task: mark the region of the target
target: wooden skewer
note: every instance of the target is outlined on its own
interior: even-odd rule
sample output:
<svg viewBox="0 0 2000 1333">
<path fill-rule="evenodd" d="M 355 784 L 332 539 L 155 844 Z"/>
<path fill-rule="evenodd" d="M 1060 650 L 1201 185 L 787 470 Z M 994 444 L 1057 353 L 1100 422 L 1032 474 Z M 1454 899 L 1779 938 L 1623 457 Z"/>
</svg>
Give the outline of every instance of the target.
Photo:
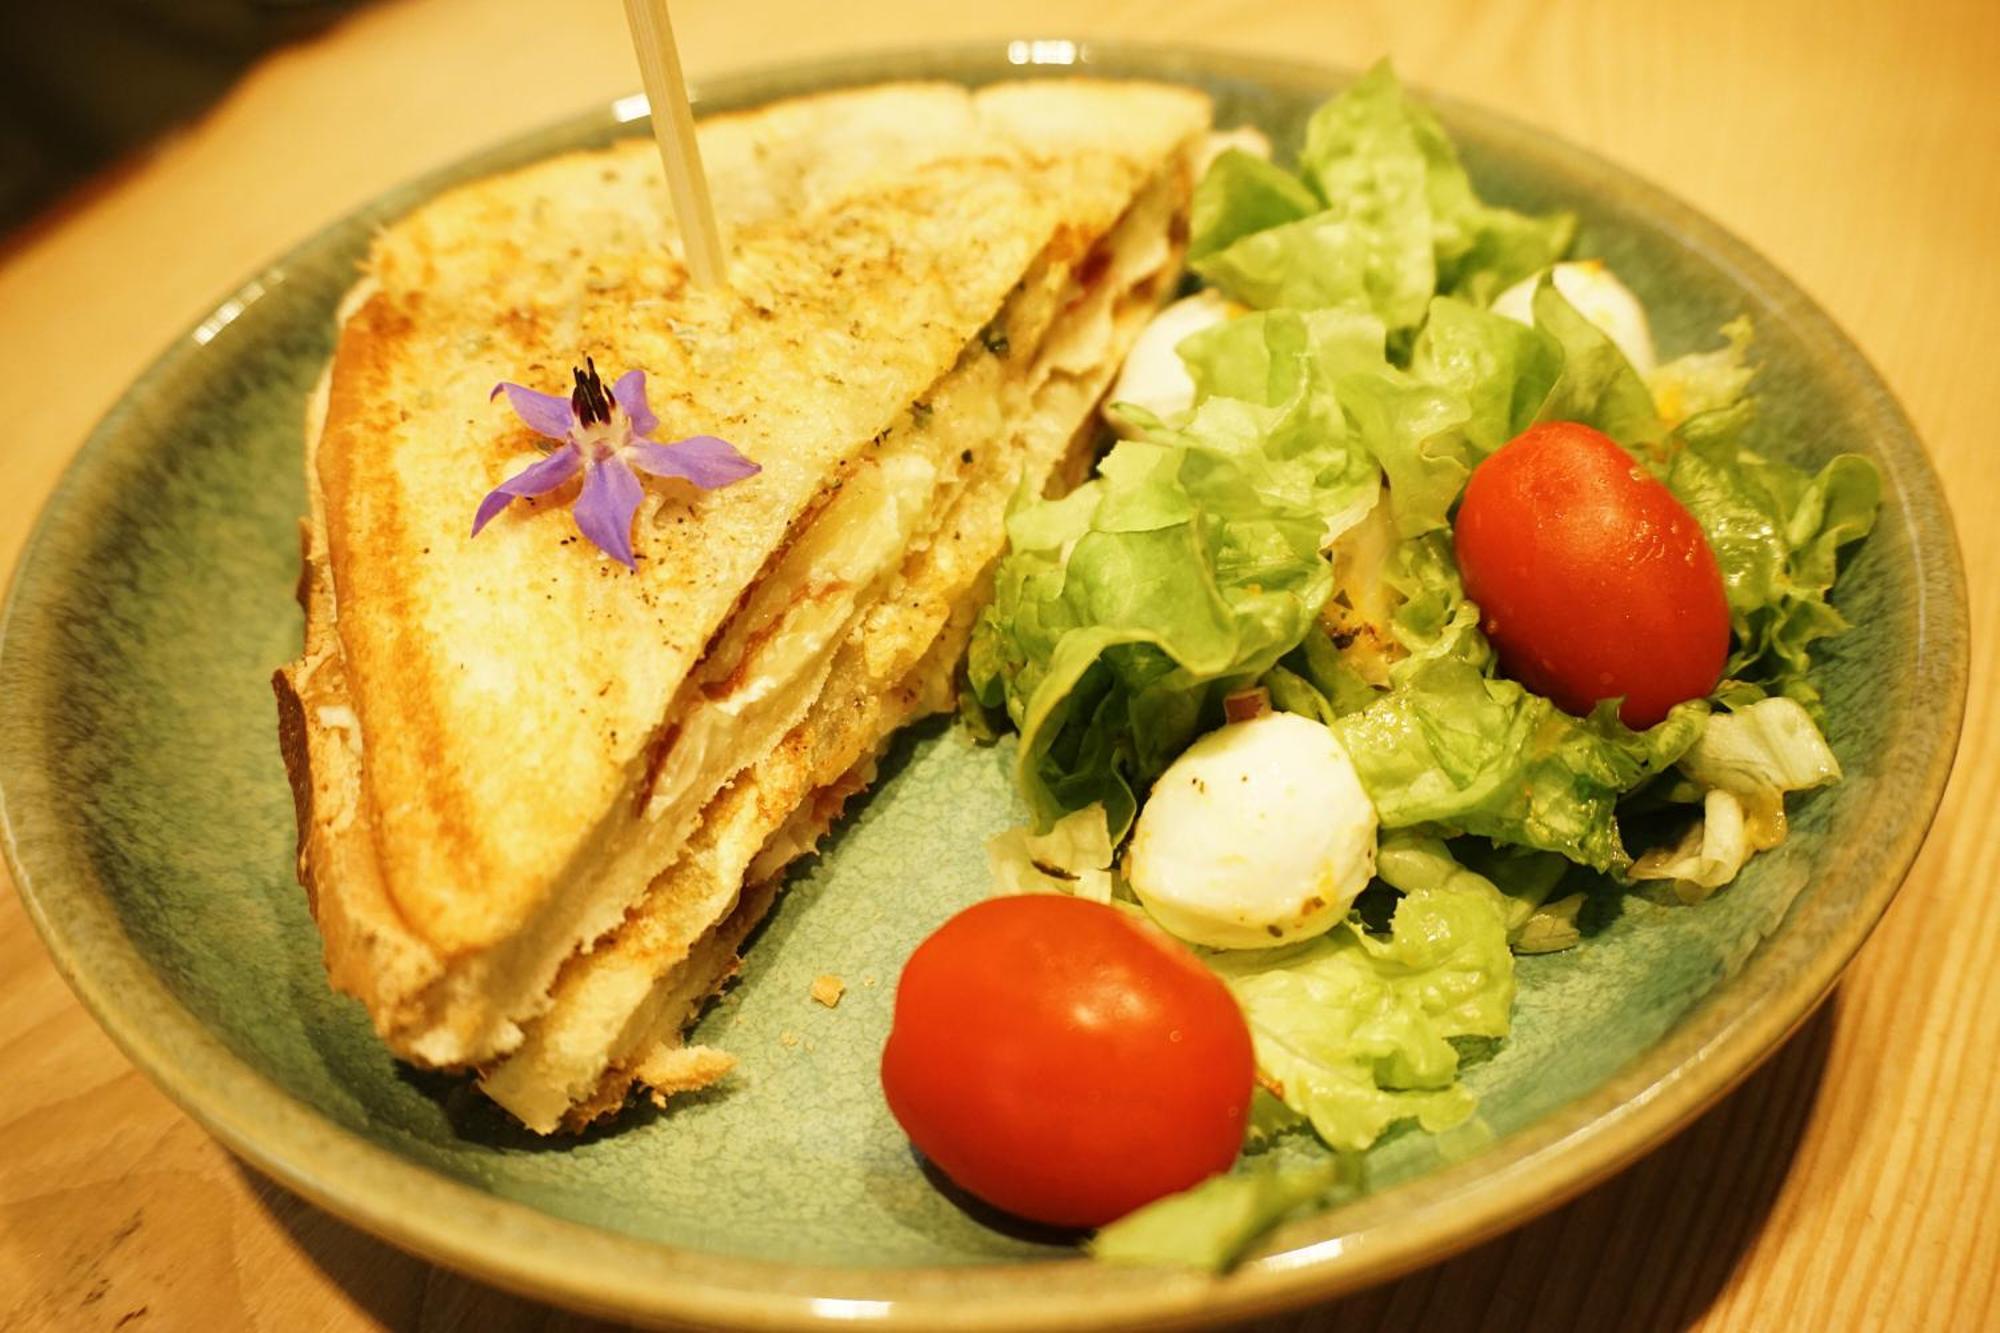
<svg viewBox="0 0 2000 1333">
<path fill-rule="evenodd" d="M 727 261 L 697 143 L 693 113 L 670 22 L 666 0 L 625 0 L 625 9 L 649 103 L 653 131 L 660 153 L 692 280 L 697 286 L 720 289 L 727 286 Z"/>
</svg>

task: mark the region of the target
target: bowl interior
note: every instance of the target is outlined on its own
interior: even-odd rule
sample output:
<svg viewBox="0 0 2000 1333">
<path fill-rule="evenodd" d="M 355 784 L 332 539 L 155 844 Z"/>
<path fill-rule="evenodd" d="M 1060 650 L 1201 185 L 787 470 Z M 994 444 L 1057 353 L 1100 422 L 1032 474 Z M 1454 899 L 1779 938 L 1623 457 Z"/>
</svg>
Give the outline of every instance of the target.
<svg viewBox="0 0 2000 1333">
<path fill-rule="evenodd" d="M 699 1036 L 740 1056 L 739 1076 L 666 1112 L 640 1107 L 579 1140 L 542 1141 L 517 1129 L 459 1080 L 404 1069 L 375 1040 L 360 1006 L 329 991 L 307 905 L 293 875 L 293 811 L 274 736 L 270 671 L 296 652 L 301 402 L 330 349 L 333 311 L 374 226 L 449 182 L 645 127 L 594 113 L 422 181 L 327 229 L 252 282 L 170 351 L 102 424 L 52 502 L 17 578 L 0 659 L 0 775 L 16 873 L 62 966 L 116 1037 L 188 1107 L 308 1193 L 416 1245 L 463 1260 L 517 1241 L 529 1252 L 659 1256 L 720 1274 L 732 1258 L 845 1270 L 855 1290 L 891 1292 L 915 1267 L 1016 1265 L 1069 1252 L 968 1216 L 927 1181 L 883 1105 L 874 1072 L 901 960 L 930 928 L 984 891 L 983 838 L 1021 817 L 1007 779 L 1010 748 L 977 749 L 949 724 L 924 726 L 900 741 L 878 787 L 794 881 L 750 951 L 742 982 L 703 1019 Z M 1584 1183 L 1559 1164 L 1528 1180 L 1522 1168 L 1643 1090 L 1678 1082 L 1685 1116 L 1805 1013 L 1893 892 L 1943 784 L 1963 686 L 1963 597 L 1943 502 L 1903 419 L 1854 352 L 1787 283 L 1700 218 L 1600 162 L 1486 115 L 1441 107 L 1483 193 L 1503 203 L 1578 211 L 1581 253 L 1603 256 L 1648 304 L 1664 356 L 1705 345 L 1738 312 L 1756 320 L 1762 445 L 1801 463 L 1847 449 L 1875 456 L 1889 481 L 1885 513 L 1841 583 L 1839 604 L 1856 626 L 1823 654 L 1829 737 L 1848 779 L 1796 802 L 1792 838 L 1708 904 L 1671 910 L 1630 898 L 1574 951 L 1522 960 L 1515 1036 L 1469 1069 L 1480 1118 L 1444 1139 L 1396 1133 L 1369 1155 L 1373 1200 L 1292 1228 L 1279 1250 L 1394 1225 L 1401 1181 L 1470 1190 L 1513 1173 L 1513 1209 Z M 1219 124 L 1260 124 L 1286 149 L 1340 76 L 1194 53 L 1071 49 L 1100 72 L 1185 79 L 1217 95 Z M 835 84 L 928 73 L 975 81 L 1051 71 L 1014 47 L 916 53 L 724 80 L 704 92 L 714 109 Z M 826 971 L 849 985 L 837 1009 L 811 1003 L 807 987 Z M 490 1261 L 504 1278 L 533 1286 L 544 1279 L 505 1258 Z M 1661 1131 L 1632 1124 L 1623 1152 Z"/>
</svg>

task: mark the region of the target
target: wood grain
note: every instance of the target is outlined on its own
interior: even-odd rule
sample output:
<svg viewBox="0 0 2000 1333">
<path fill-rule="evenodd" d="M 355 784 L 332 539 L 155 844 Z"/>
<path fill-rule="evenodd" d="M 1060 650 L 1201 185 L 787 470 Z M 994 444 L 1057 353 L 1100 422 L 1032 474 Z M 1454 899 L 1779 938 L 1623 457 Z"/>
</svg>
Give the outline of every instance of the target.
<svg viewBox="0 0 2000 1333">
<path fill-rule="evenodd" d="M 1179 40 L 1355 65 L 1390 51 L 1408 78 L 1548 126 L 1672 187 L 1774 257 L 1854 335 L 1902 397 L 1930 448 L 1957 511 L 1973 595 L 1974 682 L 1957 775 L 1910 883 L 1833 1001 L 1739 1092 L 1658 1153 L 1579 1201 L 1482 1248 L 1353 1300 L 1262 1326 L 1271 1329 L 2000 1328 L 1999 990 L 1987 984 L 2000 951 L 2000 718 L 2000 447 L 2000 377 L 1991 369 L 2000 323 L 2000 7 L 1987 0 L 1921 4 L 1475 0 L 1358 4 L 1190 2 L 1016 3 L 1004 13 L 899 0 L 838 7 L 788 0 L 751 5 L 684 0 L 676 16 L 691 73 L 936 38 L 1059 32 Z M 638 82 L 615 6 L 524 0 L 402 0 L 266 61 L 206 117 L 0 248 L 0 567 L 10 567 L 42 498 L 91 423 L 161 346 L 250 268 L 386 186 L 487 142 L 628 90 Z M 0 1327 L 570 1329 L 588 1324 L 445 1273 L 373 1242 L 235 1163 L 131 1070 L 68 995 L 11 894 L 0 898 L 0 1311 Z"/>
</svg>

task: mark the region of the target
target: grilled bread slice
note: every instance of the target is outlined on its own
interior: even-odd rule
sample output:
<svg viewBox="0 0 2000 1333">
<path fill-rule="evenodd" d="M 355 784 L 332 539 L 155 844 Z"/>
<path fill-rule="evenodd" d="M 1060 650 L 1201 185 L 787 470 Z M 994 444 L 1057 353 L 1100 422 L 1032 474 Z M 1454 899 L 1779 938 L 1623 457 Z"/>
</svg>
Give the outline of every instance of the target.
<svg viewBox="0 0 2000 1333">
<path fill-rule="evenodd" d="M 910 557 L 939 543 L 945 516 L 1052 463 L 1031 459 L 1028 438 L 1069 440 L 1121 352 L 1130 304 L 1162 295 L 1208 107 L 1197 94 L 1160 86 L 1073 81 L 965 89 L 913 84 L 829 95 L 706 122 L 701 134 L 732 254 L 729 292 L 689 289 L 648 144 L 568 156 L 448 193 L 382 234 L 343 323 L 309 460 L 306 653 L 278 674 L 281 732 L 301 810 L 301 860 L 336 985 L 359 996 L 396 1053 L 428 1066 L 498 1066 L 549 1008 L 558 973 L 621 930 L 717 815 L 717 796 L 795 736 L 825 694 L 843 645 L 907 583 Z M 635 524 L 636 574 L 577 541 L 562 495 L 517 504 L 473 541 L 468 520 L 484 491 L 532 454 L 532 439 L 486 392 L 502 377 L 557 385 L 584 351 L 608 371 L 648 370 L 663 437 L 722 434 L 763 467 L 755 478 L 710 494 L 653 485 Z M 1033 375 L 1049 366 L 1074 384 L 1052 427 L 1020 429 L 1039 410 Z M 745 907 L 733 896 L 680 950 L 692 956 Z M 662 977 L 646 988 L 708 993 L 714 977 Z M 824 780 L 780 800 L 788 823 Z M 605 1096 L 604 1070 L 564 1105 Z M 1128 304 L 1090 299 L 1110 282 Z M 635 1046 L 605 1065 L 647 1063 Z M 943 625 L 911 637 L 928 653 Z"/>
</svg>

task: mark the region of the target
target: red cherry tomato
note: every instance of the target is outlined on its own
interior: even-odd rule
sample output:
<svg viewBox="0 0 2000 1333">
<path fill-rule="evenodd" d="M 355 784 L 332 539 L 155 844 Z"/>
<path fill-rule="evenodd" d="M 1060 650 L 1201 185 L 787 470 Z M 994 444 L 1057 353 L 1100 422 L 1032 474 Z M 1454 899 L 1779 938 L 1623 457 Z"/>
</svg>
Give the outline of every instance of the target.
<svg viewBox="0 0 2000 1333">
<path fill-rule="evenodd" d="M 1003 1211 L 1057 1226 L 1096 1227 L 1231 1166 L 1243 1139 L 1255 1068 L 1245 1019 L 1228 989 L 1184 947 L 1111 907 L 1057 894 L 984 900 L 953 917 L 919 946 L 903 969 L 881 1070 L 888 1106 L 918 1149 L 956 1184 Z"/>
<path fill-rule="evenodd" d="M 1455 547 L 1468 596 L 1482 609 L 1484 627 L 1506 673 L 1572 714 L 1584 715 L 1601 699 L 1623 697 L 1620 718 L 1634 729 L 1654 725 L 1677 703 L 1711 693 L 1726 663 L 1731 627 L 1719 566 L 1696 520 L 1671 492 L 1606 435 L 1579 423 L 1551 422 L 1532 427 L 1479 464 L 1470 477 L 1455 524 Z"/>
</svg>

